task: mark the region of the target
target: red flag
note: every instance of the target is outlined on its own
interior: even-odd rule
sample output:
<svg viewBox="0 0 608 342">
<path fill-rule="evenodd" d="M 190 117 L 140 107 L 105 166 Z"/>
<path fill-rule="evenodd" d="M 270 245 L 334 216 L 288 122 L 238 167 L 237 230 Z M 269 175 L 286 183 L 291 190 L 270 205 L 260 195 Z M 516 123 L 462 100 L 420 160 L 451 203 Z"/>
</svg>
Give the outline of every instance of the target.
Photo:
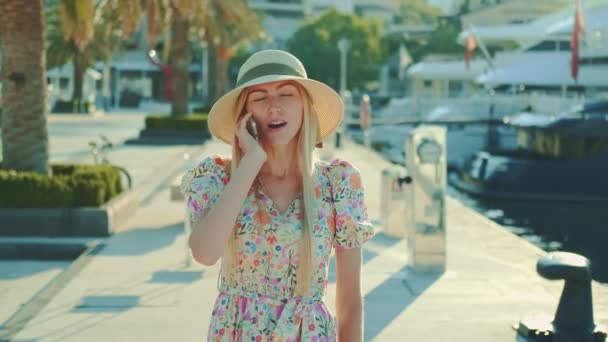
<svg viewBox="0 0 608 342">
<path fill-rule="evenodd" d="M 164 98 L 167 100 L 171 100 L 173 96 L 173 71 L 170 65 L 166 63 L 162 63 L 158 58 L 155 50 L 150 50 L 147 55 L 150 62 L 152 64 L 159 67 L 164 77 Z"/>
<path fill-rule="evenodd" d="M 360 117 L 361 121 L 361 128 L 364 129 L 368 129 L 370 125 L 371 118 L 370 116 L 371 106 L 370 99 L 369 95 L 365 94 L 362 98 L 360 103 L 361 109 Z"/>
<path fill-rule="evenodd" d="M 571 61 L 571 75 L 574 80 L 577 80 L 578 75 L 579 63 L 579 39 L 581 34 L 584 30 L 584 21 L 583 14 L 581 8 L 581 4 L 580 0 L 577 0 L 574 22 L 572 33 L 571 42 L 571 50 L 572 54 Z"/>
<path fill-rule="evenodd" d="M 472 57 L 472 53 L 475 48 L 476 48 L 477 44 L 475 38 L 472 34 L 469 34 L 467 38 L 466 45 L 466 49 L 465 60 L 467 71 L 471 70 L 470 69 L 470 64 Z"/>
</svg>

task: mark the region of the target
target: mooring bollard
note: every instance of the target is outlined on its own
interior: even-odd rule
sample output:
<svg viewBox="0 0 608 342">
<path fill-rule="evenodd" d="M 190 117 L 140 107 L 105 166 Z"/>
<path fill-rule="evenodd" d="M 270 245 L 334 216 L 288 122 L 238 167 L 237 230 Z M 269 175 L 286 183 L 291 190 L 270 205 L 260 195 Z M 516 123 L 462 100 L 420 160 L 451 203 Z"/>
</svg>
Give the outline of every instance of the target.
<svg viewBox="0 0 608 342">
<path fill-rule="evenodd" d="M 382 170 L 381 178 L 381 189 L 380 214 L 382 221 L 383 232 L 388 235 L 393 237 L 402 238 L 406 236 L 406 232 L 410 229 L 406 226 L 411 223 L 410 215 L 411 209 L 407 200 L 411 191 L 410 186 L 412 180 L 403 166 L 393 166 Z"/>
<path fill-rule="evenodd" d="M 191 253 L 188 243 L 188 238 L 191 232 L 191 224 L 189 216 L 187 198 L 185 198 L 181 192 L 180 185 L 183 174 L 179 174 L 173 181 L 170 188 L 170 200 L 184 203 L 184 220 L 185 250 L 185 262 L 186 266 L 190 266 L 192 262 Z M 184 169 L 184 173 L 192 169 L 196 166 L 189 153 L 184 153 L 183 157 Z"/>
<path fill-rule="evenodd" d="M 405 146 L 407 171 L 412 178 L 411 190 L 406 201 L 411 211 L 410 217 L 411 222 L 406 226 L 410 229 L 407 233 L 408 247 L 408 259 L 409 267 L 418 272 L 445 272 L 446 260 L 446 232 L 445 221 L 446 165 L 446 131 L 445 127 L 429 126 L 422 126 L 409 133 Z"/>
<path fill-rule="evenodd" d="M 537 263 L 537 271 L 543 278 L 551 280 L 564 280 L 565 282 L 556 313 L 552 322 L 535 318 L 520 321 L 516 329 L 519 335 L 530 341 L 551 341 L 564 342 L 568 341 L 585 342 L 598 342 L 607 340 L 605 328 L 596 325 L 593 318 L 592 290 L 591 286 L 592 280 L 591 264 L 587 258 L 577 254 L 565 252 L 551 252 L 541 257 Z"/>
</svg>

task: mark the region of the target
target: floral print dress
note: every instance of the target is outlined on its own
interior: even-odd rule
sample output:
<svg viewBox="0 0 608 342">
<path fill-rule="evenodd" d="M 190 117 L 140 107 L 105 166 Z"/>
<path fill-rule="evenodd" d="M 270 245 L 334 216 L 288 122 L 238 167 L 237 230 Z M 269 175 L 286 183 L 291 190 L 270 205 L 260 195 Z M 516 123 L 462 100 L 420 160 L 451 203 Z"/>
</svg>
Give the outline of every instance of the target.
<svg viewBox="0 0 608 342">
<path fill-rule="evenodd" d="M 315 220 L 313 226 L 313 245 L 312 290 L 310 296 L 295 296 L 298 241 L 302 228 L 301 195 L 297 196 L 284 213 L 279 212 L 270 198 L 261 190 L 250 189 L 236 222 L 235 233 L 237 237 L 236 258 L 230 274 L 220 274 L 219 291 L 213 310 L 208 333 L 208 341 L 336 341 L 336 324 L 330 311 L 323 301 L 328 282 L 328 269 L 332 248 L 341 249 L 357 248 L 373 236 L 374 230 L 368 219 L 359 171 L 346 161 L 335 160 L 330 163 L 318 161 L 315 166 Z M 202 209 L 214 207 L 229 180 L 230 159 L 215 155 L 206 158 L 194 169 L 186 173 L 182 182 L 182 191 L 186 196 L 191 221 L 197 218 Z"/>
</svg>

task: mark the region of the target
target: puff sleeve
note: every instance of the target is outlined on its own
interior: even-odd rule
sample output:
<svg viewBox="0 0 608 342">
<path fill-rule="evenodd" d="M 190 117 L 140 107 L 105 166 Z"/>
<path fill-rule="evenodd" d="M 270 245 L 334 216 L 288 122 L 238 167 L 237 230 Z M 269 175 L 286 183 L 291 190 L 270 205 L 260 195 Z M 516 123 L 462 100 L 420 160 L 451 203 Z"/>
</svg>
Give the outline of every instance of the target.
<svg viewBox="0 0 608 342">
<path fill-rule="evenodd" d="M 364 192 L 359 171 L 349 163 L 342 160 L 336 159 L 329 166 L 329 174 L 335 213 L 335 231 L 333 245 L 337 250 L 344 249 L 359 248 L 374 235 L 374 228 L 368 218 L 367 209 L 364 198 Z"/>
<path fill-rule="evenodd" d="M 227 161 L 218 156 L 209 156 L 193 169 L 186 172 L 182 178 L 180 190 L 186 199 L 187 205 L 187 211 L 191 222 L 194 222 L 203 209 L 212 208 L 218 200 L 225 186 L 229 180 L 228 172 L 226 171 L 229 166 Z"/>
</svg>

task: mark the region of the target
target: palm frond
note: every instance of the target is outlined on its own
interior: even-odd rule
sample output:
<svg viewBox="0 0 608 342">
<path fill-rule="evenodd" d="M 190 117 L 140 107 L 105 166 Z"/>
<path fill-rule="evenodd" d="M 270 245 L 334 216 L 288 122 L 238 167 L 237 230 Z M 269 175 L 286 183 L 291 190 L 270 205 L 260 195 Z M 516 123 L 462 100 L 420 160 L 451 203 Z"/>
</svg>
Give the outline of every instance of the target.
<svg viewBox="0 0 608 342">
<path fill-rule="evenodd" d="M 117 7 L 118 11 L 118 15 L 122 23 L 122 28 L 123 34 L 127 37 L 131 36 L 139 28 L 140 20 L 142 13 L 142 9 L 140 0 L 120 0 L 119 6 Z"/>
<path fill-rule="evenodd" d="M 84 50 L 91 40 L 94 33 L 93 18 L 94 20 L 94 6 L 92 0 L 61 0 L 59 8 L 61 28 L 63 33 L 64 40 L 69 41 L 73 41 L 75 45 L 80 51 Z"/>
</svg>

